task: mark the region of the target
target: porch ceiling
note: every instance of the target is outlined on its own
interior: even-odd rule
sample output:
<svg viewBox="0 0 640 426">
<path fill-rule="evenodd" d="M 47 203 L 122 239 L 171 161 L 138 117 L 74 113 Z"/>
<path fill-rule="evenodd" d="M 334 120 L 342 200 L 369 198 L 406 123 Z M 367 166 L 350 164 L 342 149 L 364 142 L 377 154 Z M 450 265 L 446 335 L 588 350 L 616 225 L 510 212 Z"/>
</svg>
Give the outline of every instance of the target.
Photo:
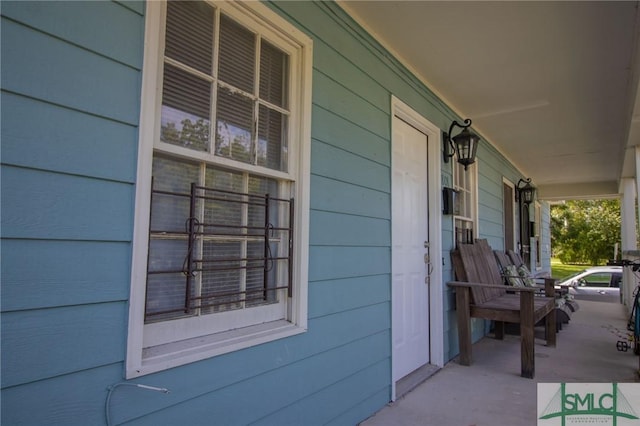
<svg viewBox="0 0 640 426">
<path fill-rule="evenodd" d="M 620 177 L 635 177 L 634 146 L 640 145 L 640 93 L 638 89 L 640 66 L 639 36 L 640 26 L 639 2 L 557 2 L 361 1 L 340 1 L 345 10 L 396 55 L 463 118 L 471 118 L 475 129 L 495 146 L 539 187 L 538 196 L 545 199 L 592 198 L 617 194 Z"/>
</svg>

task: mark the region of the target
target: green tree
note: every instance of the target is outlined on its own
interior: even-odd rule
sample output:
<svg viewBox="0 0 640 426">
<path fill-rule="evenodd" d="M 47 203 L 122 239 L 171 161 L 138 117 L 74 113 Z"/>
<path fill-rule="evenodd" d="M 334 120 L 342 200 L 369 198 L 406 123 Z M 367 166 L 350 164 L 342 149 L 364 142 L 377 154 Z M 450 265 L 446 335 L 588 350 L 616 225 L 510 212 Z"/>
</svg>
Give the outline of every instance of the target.
<svg viewBox="0 0 640 426">
<path fill-rule="evenodd" d="M 199 119 L 194 122 L 187 118 L 181 121 L 182 128 L 179 131 L 174 122 L 169 122 L 161 127 L 161 140 L 165 142 L 186 147 L 192 149 L 200 151 L 206 151 L 209 143 L 209 122 L 203 119 Z"/>
<path fill-rule="evenodd" d="M 594 265 L 600 264 L 613 257 L 614 247 L 621 239 L 621 228 L 620 205 L 619 200 L 572 200 L 559 205 L 551 206 L 551 236 L 554 255 L 564 263 L 584 263 Z"/>
</svg>

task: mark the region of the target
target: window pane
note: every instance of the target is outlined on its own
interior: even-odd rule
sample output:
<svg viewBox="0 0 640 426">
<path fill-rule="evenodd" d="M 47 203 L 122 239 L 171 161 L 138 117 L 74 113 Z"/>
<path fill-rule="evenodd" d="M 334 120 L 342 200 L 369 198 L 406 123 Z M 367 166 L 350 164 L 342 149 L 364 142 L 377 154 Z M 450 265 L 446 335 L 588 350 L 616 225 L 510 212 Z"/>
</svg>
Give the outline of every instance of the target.
<svg viewBox="0 0 640 426">
<path fill-rule="evenodd" d="M 186 256 L 188 252 L 188 243 L 187 238 L 177 239 L 164 239 L 160 237 L 150 239 L 149 248 L 149 273 L 147 277 L 146 312 L 146 322 L 151 322 L 186 316 L 190 314 L 184 312 L 187 283 L 186 275 L 183 271 L 186 264 Z M 193 279 L 191 290 L 192 297 L 196 293 Z"/>
<path fill-rule="evenodd" d="M 148 270 L 153 273 L 162 272 L 175 272 L 180 273 L 183 269 L 187 252 L 188 241 L 185 237 L 179 240 L 167 239 L 153 239 L 150 241 Z M 184 274 L 180 279 L 180 287 L 184 288 Z M 184 292 L 182 292 L 182 303 L 184 303 Z"/>
<path fill-rule="evenodd" d="M 466 218 L 470 218 L 472 217 L 471 212 L 472 207 L 471 202 L 471 195 L 470 191 L 466 190 L 462 191 L 461 192 L 463 204 L 461 211 L 461 215 L 465 217 Z"/>
<path fill-rule="evenodd" d="M 242 225 L 242 203 L 232 201 L 245 201 L 246 197 L 240 196 L 241 195 L 217 193 L 212 192 L 206 194 L 209 196 L 215 196 L 216 200 L 206 200 L 205 205 L 204 218 L 204 222 L 208 224 L 225 225 L 233 226 L 237 227 Z M 205 186 L 209 188 L 214 188 L 228 191 L 243 192 L 243 179 L 241 174 L 237 173 L 208 168 L 206 173 Z M 228 228 L 221 226 L 208 227 L 206 231 L 212 233 L 219 232 L 240 234 L 239 228 Z"/>
<path fill-rule="evenodd" d="M 288 107 L 287 106 L 288 60 L 288 55 L 262 39 L 261 47 L 260 62 L 260 98 L 284 108 Z"/>
<path fill-rule="evenodd" d="M 219 69 L 218 77 L 223 81 L 247 92 L 254 93 L 254 72 L 256 55 L 255 50 L 255 38 L 254 34 L 224 15 L 221 15 L 220 26 Z"/>
<path fill-rule="evenodd" d="M 146 306 L 147 322 L 174 318 L 186 315 L 182 310 L 185 303 L 186 277 L 183 272 L 188 252 L 188 238 L 186 221 L 190 213 L 190 190 L 192 181 L 198 183 L 199 168 L 197 164 L 156 155 L 153 160 L 153 191 L 163 191 L 186 195 L 185 196 L 154 193 L 152 197 L 151 220 L 148 260 L 147 305 Z M 176 312 L 153 315 L 168 310 Z"/>
<path fill-rule="evenodd" d="M 184 197 L 160 194 L 153 194 L 151 212 L 151 231 L 187 232 L 185 222 L 189 216 L 190 204 L 189 196 L 191 183 L 199 181 L 199 166 L 194 163 L 154 155 L 152 173 L 154 190 L 158 190 L 186 194 Z"/>
<path fill-rule="evenodd" d="M 241 308 L 242 304 L 238 301 L 243 299 L 244 295 L 239 293 L 241 289 L 241 276 L 242 272 L 240 268 L 242 255 L 242 243 L 237 241 L 205 241 L 203 247 L 203 258 L 209 260 L 204 265 L 204 269 L 217 269 L 202 272 L 202 297 L 213 296 L 202 300 L 201 305 L 215 305 L 210 307 L 202 309 L 201 313 L 205 314 Z"/>
<path fill-rule="evenodd" d="M 258 140 L 257 153 L 257 159 L 258 165 L 264 166 L 273 169 L 282 171 L 286 170 L 286 162 L 283 160 L 286 159 L 286 129 L 287 117 L 279 112 L 270 109 L 260 104 L 259 111 Z"/>
<path fill-rule="evenodd" d="M 209 146 L 210 83 L 170 65 L 165 65 L 164 72 L 163 95 L 161 118 L 161 141 L 200 151 L 207 151 Z"/>
<path fill-rule="evenodd" d="M 474 239 L 473 230 L 473 223 L 469 221 L 464 220 L 456 219 L 455 224 L 455 238 L 457 243 L 473 243 L 473 237 Z"/>
<path fill-rule="evenodd" d="M 244 192 L 243 177 L 241 173 L 221 169 L 217 169 L 212 167 L 208 167 L 206 172 L 205 185 L 206 187 L 229 191 L 240 192 Z"/>
<path fill-rule="evenodd" d="M 205 2 L 187 1 L 170 1 L 167 5 L 167 15 L 165 55 L 207 74 L 212 74 L 212 60 L 214 25 L 214 9 Z"/>
<path fill-rule="evenodd" d="M 185 301 L 186 278 L 183 273 L 173 273 L 171 274 L 152 274 L 148 275 L 146 301 L 146 315 L 145 322 L 148 323 L 186 316 L 183 310 Z"/>
<path fill-rule="evenodd" d="M 461 216 L 466 217 L 464 218 L 469 218 L 469 207 L 470 209 L 469 203 L 470 199 L 469 198 L 469 193 L 466 191 L 462 191 L 461 194 L 463 195 L 461 199 L 463 203 L 461 209 Z"/>
<path fill-rule="evenodd" d="M 253 101 L 241 95 L 232 93 L 227 89 L 220 87 L 218 94 L 217 115 L 216 154 L 228 158 L 247 163 L 251 163 L 251 147 L 253 136 L 252 132 L 253 122 Z"/>
<path fill-rule="evenodd" d="M 611 282 L 611 273 L 596 273 L 594 274 L 588 275 L 585 277 L 586 285 L 593 287 L 609 287 Z"/>
<path fill-rule="evenodd" d="M 256 241 L 248 243 L 247 251 L 249 259 L 256 259 L 249 262 L 249 266 L 256 266 L 256 268 L 251 268 L 247 270 L 247 306 L 254 306 L 277 301 L 277 293 L 274 291 L 266 291 L 266 289 L 277 287 L 276 276 L 277 266 L 276 261 L 268 261 L 267 282 L 265 285 L 264 276 L 264 241 Z M 268 256 L 278 256 L 278 251 L 277 244 L 270 244 L 270 248 L 268 252 Z"/>
<path fill-rule="evenodd" d="M 278 198 L 278 185 L 276 180 L 253 176 L 249 177 L 249 193 L 262 196 L 268 194 L 274 198 Z M 251 226 L 264 226 L 265 222 L 265 210 L 264 206 L 250 205 L 248 211 L 248 224 Z M 269 206 L 269 223 L 278 228 L 278 209 L 279 207 L 277 202 L 271 202 Z M 254 201 L 258 201 L 258 199 L 251 199 Z"/>
</svg>

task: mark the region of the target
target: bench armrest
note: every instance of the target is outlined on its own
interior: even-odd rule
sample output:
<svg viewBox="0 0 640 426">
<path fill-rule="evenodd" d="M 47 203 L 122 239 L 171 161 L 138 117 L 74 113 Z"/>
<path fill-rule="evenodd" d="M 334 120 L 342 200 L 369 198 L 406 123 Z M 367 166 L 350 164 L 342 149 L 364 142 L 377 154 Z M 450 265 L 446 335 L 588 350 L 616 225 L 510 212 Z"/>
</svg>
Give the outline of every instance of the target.
<svg viewBox="0 0 640 426">
<path fill-rule="evenodd" d="M 451 281 L 446 284 L 451 287 L 475 287 L 490 288 L 504 290 L 520 292 L 537 292 L 538 289 L 531 287 L 514 287 L 502 285 L 498 285 L 482 283 L 464 282 L 455 281 Z"/>
</svg>

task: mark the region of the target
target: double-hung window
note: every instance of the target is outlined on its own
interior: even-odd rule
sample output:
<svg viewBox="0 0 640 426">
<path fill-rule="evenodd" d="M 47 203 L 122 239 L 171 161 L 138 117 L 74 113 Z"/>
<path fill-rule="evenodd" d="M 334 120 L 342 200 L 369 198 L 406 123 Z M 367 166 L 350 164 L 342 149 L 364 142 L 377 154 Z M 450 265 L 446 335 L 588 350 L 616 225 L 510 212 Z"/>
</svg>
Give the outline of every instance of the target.
<svg viewBox="0 0 640 426">
<path fill-rule="evenodd" d="M 454 208 L 454 220 L 455 238 L 456 244 L 461 243 L 472 243 L 477 233 L 477 162 L 471 165 L 465 170 L 464 166 L 454 161 L 452 165 L 454 188 L 457 192 L 456 201 Z"/>
<path fill-rule="evenodd" d="M 133 377 L 298 333 L 306 328 L 306 309 L 311 43 L 308 38 L 263 5 L 251 2 L 171 1 L 167 3 L 148 2 L 138 167 L 127 377 Z"/>
</svg>

